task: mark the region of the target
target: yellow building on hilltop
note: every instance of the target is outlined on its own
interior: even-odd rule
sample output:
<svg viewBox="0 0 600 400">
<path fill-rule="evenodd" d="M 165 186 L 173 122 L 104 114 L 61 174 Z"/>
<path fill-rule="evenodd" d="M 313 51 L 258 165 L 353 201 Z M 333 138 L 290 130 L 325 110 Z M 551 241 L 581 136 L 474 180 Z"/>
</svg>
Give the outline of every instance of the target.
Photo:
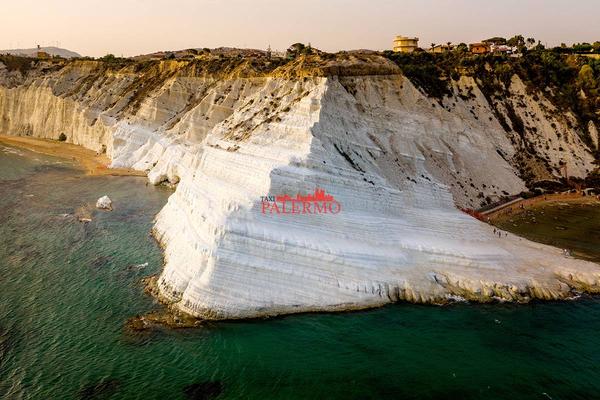
<svg viewBox="0 0 600 400">
<path fill-rule="evenodd" d="M 393 52 L 399 52 L 408 53 L 412 52 L 418 48 L 418 38 L 414 37 L 413 38 L 402 36 L 396 36 L 393 43 Z"/>
</svg>

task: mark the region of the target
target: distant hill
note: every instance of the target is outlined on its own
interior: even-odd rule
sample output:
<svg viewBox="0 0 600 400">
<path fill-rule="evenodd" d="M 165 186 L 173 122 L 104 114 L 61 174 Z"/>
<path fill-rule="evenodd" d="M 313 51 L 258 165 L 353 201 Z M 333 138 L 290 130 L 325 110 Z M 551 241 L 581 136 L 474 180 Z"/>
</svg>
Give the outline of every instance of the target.
<svg viewBox="0 0 600 400">
<path fill-rule="evenodd" d="M 36 56 L 38 51 L 43 51 L 53 56 L 58 56 L 66 58 L 81 57 L 81 55 L 75 52 L 65 49 L 51 46 L 49 47 L 34 48 L 24 49 L 14 49 L 0 50 L 0 54 L 7 54 L 25 56 L 32 57 Z"/>
</svg>

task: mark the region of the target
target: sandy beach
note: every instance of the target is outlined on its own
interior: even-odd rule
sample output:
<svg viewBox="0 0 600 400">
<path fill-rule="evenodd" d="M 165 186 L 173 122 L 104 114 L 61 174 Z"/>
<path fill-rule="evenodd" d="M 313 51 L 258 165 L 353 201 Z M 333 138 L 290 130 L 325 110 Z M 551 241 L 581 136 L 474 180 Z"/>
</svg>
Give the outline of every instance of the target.
<svg viewBox="0 0 600 400">
<path fill-rule="evenodd" d="M 82 168 L 89 175 L 135 176 L 146 176 L 146 172 L 129 169 L 119 168 L 112 169 L 108 167 L 110 160 L 105 154 L 96 155 L 94 151 L 90 150 L 78 145 L 46 139 L 18 136 L 0 135 L 0 144 L 4 144 L 25 149 L 39 153 L 72 160 Z"/>
<path fill-rule="evenodd" d="M 592 195 L 584 196 L 579 192 L 575 193 L 559 193 L 542 195 L 527 199 L 524 199 L 499 210 L 485 215 L 485 219 L 489 218 L 489 221 L 493 223 L 505 220 L 511 218 L 531 209 L 535 209 L 554 203 L 567 203 L 575 205 L 576 204 L 600 204 L 600 200 L 595 196 Z"/>
</svg>

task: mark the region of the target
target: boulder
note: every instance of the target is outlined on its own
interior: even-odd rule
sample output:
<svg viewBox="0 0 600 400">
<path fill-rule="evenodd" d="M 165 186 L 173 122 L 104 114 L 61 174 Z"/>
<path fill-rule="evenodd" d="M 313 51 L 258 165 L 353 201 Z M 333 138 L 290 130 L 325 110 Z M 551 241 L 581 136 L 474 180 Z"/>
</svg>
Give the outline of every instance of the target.
<svg viewBox="0 0 600 400">
<path fill-rule="evenodd" d="M 96 206 L 98 209 L 102 209 L 112 211 L 112 203 L 111 199 L 107 196 L 105 195 L 97 200 Z"/>
</svg>

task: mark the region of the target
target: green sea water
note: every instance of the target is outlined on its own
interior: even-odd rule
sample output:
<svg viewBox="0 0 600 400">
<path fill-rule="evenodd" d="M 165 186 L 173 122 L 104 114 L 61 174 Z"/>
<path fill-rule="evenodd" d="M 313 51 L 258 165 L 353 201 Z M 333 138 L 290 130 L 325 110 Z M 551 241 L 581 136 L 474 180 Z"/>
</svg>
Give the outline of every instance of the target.
<svg viewBox="0 0 600 400">
<path fill-rule="evenodd" d="M 370 311 L 335 314 L 305 314 L 267 320 L 211 323 L 196 329 L 177 330 L 161 329 L 148 333 L 132 333 L 123 327 L 126 319 L 161 307 L 145 294 L 140 279 L 161 271 L 161 251 L 149 233 L 153 218 L 167 200 L 170 190 L 146 185 L 142 177 L 89 177 L 61 160 L 0 146 L 0 398 L 13 399 L 382 399 L 587 399 L 600 398 L 600 298 L 583 297 L 576 301 L 520 305 L 482 305 L 460 304 L 443 307 L 398 304 Z M 565 247 L 585 241 L 577 250 L 600 260 L 600 239 L 596 228 L 600 217 L 594 210 L 569 211 L 585 219 L 591 229 L 570 231 L 545 229 L 542 223 L 531 224 L 530 232 L 541 228 L 540 238 Z M 91 208 L 93 222 L 82 225 L 73 215 L 79 207 L 92 204 L 105 193 L 114 201 L 114 212 L 102 212 Z"/>
</svg>

